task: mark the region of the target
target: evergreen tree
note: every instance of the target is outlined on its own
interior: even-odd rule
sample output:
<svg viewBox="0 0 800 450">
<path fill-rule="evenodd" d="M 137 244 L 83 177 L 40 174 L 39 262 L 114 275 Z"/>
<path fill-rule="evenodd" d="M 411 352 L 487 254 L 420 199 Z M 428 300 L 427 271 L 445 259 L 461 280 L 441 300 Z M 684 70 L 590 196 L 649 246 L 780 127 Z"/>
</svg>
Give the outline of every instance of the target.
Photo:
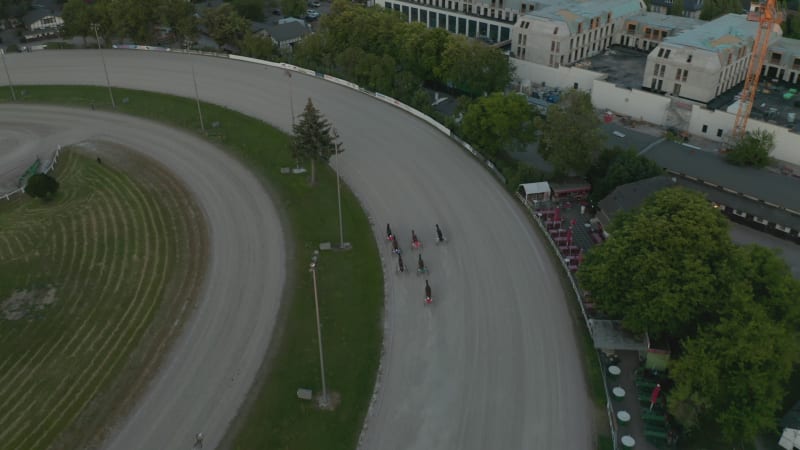
<svg viewBox="0 0 800 450">
<path fill-rule="evenodd" d="M 336 148 L 336 135 L 332 132 L 330 123 L 320 113 L 309 98 L 304 110 L 300 115 L 300 120 L 293 127 L 293 134 L 290 145 L 293 157 L 299 162 L 304 161 L 310 161 L 311 167 L 311 176 L 310 181 L 311 185 L 315 185 L 315 164 L 317 160 L 328 161 Z"/>
</svg>

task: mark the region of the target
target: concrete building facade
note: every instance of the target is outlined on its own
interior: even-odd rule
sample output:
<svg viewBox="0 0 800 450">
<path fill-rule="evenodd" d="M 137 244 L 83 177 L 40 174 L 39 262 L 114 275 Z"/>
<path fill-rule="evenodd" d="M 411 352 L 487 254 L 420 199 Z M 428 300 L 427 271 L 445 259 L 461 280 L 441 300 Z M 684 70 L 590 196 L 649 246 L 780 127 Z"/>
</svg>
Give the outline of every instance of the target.
<svg viewBox="0 0 800 450">
<path fill-rule="evenodd" d="M 748 21 L 746 15 L 728 14 L 715 20 L 666 38 L 648 55 L 643 82 L 643 89 L 705 103 L 743 81 L 747 70 L 758 22 Z M 780 37 L 780 28 L 772 31 L 774 37 Z"/>
<path fill-rule="evenodd" d="M 687 17 L 697 19 L 699 19 L 703 4 L 703 0 L 683 0 L 682 5 L 683 12 L 682 13 L 683 17 Z M 650 0 L 649 11 L 659 13 L 665 15 L 669 13 L 673 6 L 675 0 Z"/>
<path fill-rule="evenodd" d="M 534 2 L 532 10 L 520 16 L 512 31 L 512 55 L 519 59 L 553 67 L 572 64 L 605 51 L 614 41 L 627 18 L 645 11 L 646 6 L 643 0 L 610 0 L 589 2 L 578 0 L 546 0 Z"/>
</svg>

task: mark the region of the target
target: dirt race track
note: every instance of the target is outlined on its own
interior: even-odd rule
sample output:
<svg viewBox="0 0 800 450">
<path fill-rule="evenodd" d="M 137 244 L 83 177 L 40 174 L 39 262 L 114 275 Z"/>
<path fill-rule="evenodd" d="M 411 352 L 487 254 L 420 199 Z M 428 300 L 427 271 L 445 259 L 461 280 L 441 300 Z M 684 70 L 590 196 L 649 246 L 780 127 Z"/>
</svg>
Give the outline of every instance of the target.
<svg viewBox="0 0 800 450">
<path fill-rule="evenodd" d="M 376 223 L 376 238 L 382 241 L 386 222 L 391 222 L 411 265 L 410 232 L 414 227 L 423 242 L 435 304 L 423 306 L 424 280 L 414 275 L 397 275 L 387 247 L 383 253 L 387 274 L 386 349 L 376 397 L 361 445 L 366 449 L 590 449 L 593 438 L 591 406 L 565 297 L 546 249 L 525 215 L 488 172 L 441 133 L 404 112 L 355 91 L 304 75 L 286 76 L 282 70 L 224 59 L 154 52 L 108 51 L 106 55 L 112 85 L 194 97 L 190 66 L 194 64 L 201 99 L 244 112 L 288 131 L 291 121 L 290 97 L 298 114 L 309 97 L 338 130 L 347 149 L 341 160 L 342 173 Z M 0 125 L 34 123 L 49 130 L 48 146 L 57 137 L 62 143 L 99 136 L 145 150 L 183 178 L 210 219 L 212 253 L 210 275 L 197 310 L 163 368 L 130 417 L 115 430 L 108 449 L 190 449 L 196 431 L 205 433 L 205 448 L 214 448 L 235 414 L 266 349 L 284 278 L 282 235 L 274 207 L 254 177 L 232 159 L 194 137 L 131 118 L 89 111 L 64 113 L 60 108 L 7 105 L 0 107 Z M 97 51 L 59 51 L 6 55 L 12 79 L 16 84 L 105 84 L 103 69 Z M 435 247 L 433 225 L 439 222 L 450 242 Z"/>
</svg>

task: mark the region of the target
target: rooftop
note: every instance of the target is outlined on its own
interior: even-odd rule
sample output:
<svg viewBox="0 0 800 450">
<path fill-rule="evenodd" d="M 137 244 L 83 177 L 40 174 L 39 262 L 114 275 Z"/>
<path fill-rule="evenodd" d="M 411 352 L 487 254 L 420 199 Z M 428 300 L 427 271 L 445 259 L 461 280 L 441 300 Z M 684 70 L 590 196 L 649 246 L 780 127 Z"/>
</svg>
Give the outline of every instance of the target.
<svg viewBox="0 0 800 450">
<path fill-rule="evenodd" d="M 310 31 L 304 23 L 294 22 L 290 22 L 286 23 L 280 24 L 267 28 L 267 30 L 274 40 L 279 43 L 292 40 L 306 35 L 310 33 Z"/>
<path fill-rule="evenodd" d="M 703 0 L 683 0 L 683 10 L 691 12 L 697 11 L 701 9 L 703 4 Z M 651 0 L 649 4 L 656 6 L 671 7 L 673 0 Z"/>
<path fill-rule="evenodd" d="M 679 46 L 693 47 L 716 52 L 741 45 L 751 45 L 757 31 L 758 23 L 747 20 L 747 16 L 742 14 L 727 14 L 712 21 L 704 23 L 700 26 L 684 31 L 674 36 L 668 36 L 663 43 Z"/>
<path fill-rule="evenodd" d="M 612 18 L 625 17 L 646 10 L 642 0 L 605 0 L 601 1 L 591 0 L 534 0 L 534 10 L 526 14 L 528 15 L 566 23 L 572 33 L 576 33 L 578 24 L 595 17 L 605 18 L 606 14 L 611 13 Z"/>
<path fill-rule="evenodd" d="M 772 52 L 777 52 L 783 54 L 783 61 L 787 61 L 791 64 L 795 58 L 800 57 L 800 40 L 796 39 L 792 39 L 784 37 L 779 38 L 771 41 L 769 45 L 769 50 Z"/>
<path fill-rule="evenodd" d="M 707 22 L 697 19 L 680 16 L 675 16 L 651 12 L 643 12 L 643 13 L 630 17 L 625 21 L 629 23 L 640 23 L 655 28 L 668 30 L 676 32 L 687 30 L 706 24 Z"/>
<path fill-rule="evenodd" d="M 800 133 L 800 95 L 794 95 L 789 98 L 784 98 L 784 94 L 788 94 L 790 89 L 798 87 L 771 77 L 775 76 L 773 69 L 769 69 L 766 75 L 762 75 L 750 115 L 751 119 L 758 120 L 791 129 L 796 133 Z M 743 88 L 743 82 L 708 103 L 708 108 L 725 110 L 735 115 L 739 106 L 738 98 Z"/>
<path fill-rule="evenodd" d="M 648 54 L 644 51 L 618 46 L 613 46 L 601 54 L 593 56 L 575 64 L 575 66 L 605 74 L 606 78 L 603 80 L 614 84 L 619 87 L 630 89 L 641 89 Z"/>
</svg>

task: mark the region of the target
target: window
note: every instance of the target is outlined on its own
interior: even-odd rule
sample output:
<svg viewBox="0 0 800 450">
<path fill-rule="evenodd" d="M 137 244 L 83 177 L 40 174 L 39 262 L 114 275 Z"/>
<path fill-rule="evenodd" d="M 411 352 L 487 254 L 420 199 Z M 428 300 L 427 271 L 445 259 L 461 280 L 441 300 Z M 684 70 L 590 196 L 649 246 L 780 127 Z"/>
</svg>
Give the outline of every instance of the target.
<svg viewBox="0 0 800 450">
<path fill-rule="evenodd" d="M 557 27 L 555 27 L 553 33 L 555 35 L 559 34 L 558 33 L 559 28 Z"/>
<path fill-rule="evenodd" d="M 686 60 L 687 63 L 691 63 L 692 59 L 692 54 L 689 54 L 687 58 L 687 62 Z"/>
<path fill-rule="evenodd" d="M 658 56 L 659 58 L 663 56 L 664 50 L 663 48 L 660 48 L 658 54 Z"/>
<path fill-rule="evenodd" d="M 681 81 L 686 82 L 687 80 L 688 74 L 688 70 L 684 68 L 682 76 Z"/>
<path fill-rule="evenodd" d="M 794 58 L 793 66 L 792 68 L 796 70 L 796 69 L 800 69 L 800 58 Z"/>
<path fill-rule="evenodd" d="M 671 49 L 666 49 L 664 56 L 665 59 L 669 58 L 671 51 Z"/>
<path fill-rule="evenodd" d="M 708 126 L 704 124 L 702 127 L 702 132 L 705 133 L 707 132 L 708 128 Z"/>
<path fill-rule="evenodd" d="M 656 89 L 657 79 L 655 78 L 653 78 L 651 84 L 651 90 L 655 91 Z"/>
<path fill-rule="evenodd" d="M 676 76 L 675 78 L 676 80 L 680 80 L 681 79 L 682 69 L 678 68 L 676 72 Z"/>
<path fill-rule="evenodd" d="M 681 85 L 676 83 L 675 83 L 673 87 L 673 95 L 675 96 L 679 96 L 680 94 Z"/>
<path fill-rule="evenodd" d="M 664 77 L 665 73 L 666 65 L 662 65 L 660 69 L 660 77 Z"/>
<path fill-rule="evenodd" d="M 716 134 L 718 138 L 719 137 L 722 137 L 723 134 L 723 130 L 722 129 L 718 129 Z"/>
<path fill-rule="evenodd" d="M 731 64 L 732 60 L 732 54 L 730 53 L 728 54 L 727 63 L 725 64 Z"/>
<path fill-rule="evenodd" d="M 582 32 L 582 24 L 578 24 L 578 28 L 577 32 L 580 33 Z"/>
</svg>

